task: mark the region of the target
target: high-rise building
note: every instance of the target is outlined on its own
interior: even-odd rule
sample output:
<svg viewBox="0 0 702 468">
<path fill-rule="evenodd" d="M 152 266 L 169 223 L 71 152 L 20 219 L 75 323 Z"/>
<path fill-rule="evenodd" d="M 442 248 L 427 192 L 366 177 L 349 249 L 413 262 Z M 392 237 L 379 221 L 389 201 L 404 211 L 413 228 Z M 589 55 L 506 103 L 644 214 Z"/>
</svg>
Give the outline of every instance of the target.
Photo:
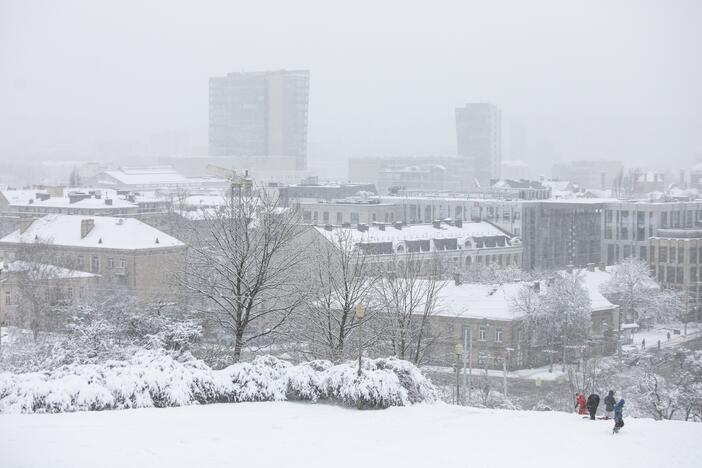
<svg viewBox="0 0 702 468">
<path fill-rule="evenodd" d="M 458 154 L 465 157 L 472 157 L 475 162 L 476 180 L 484 187 L 489 187 L 490 179 L 496 179 L 500 178 L 501 156 L 501 114 L 499 109 L 494 105 L 486 103 L 468 103 L 464 107 L 456 109 L 456 126 Z"/>
<path fill-rule="evenodd" d="M 281 70 L 277 71 L 230 73 L 224 77 L 212 77 L 209 81 L 209 156 L 287 156 L 295 159 L 295 165 L 298 170 L 306 168 L 309 86 L 309 70 Z"/>
</svg>

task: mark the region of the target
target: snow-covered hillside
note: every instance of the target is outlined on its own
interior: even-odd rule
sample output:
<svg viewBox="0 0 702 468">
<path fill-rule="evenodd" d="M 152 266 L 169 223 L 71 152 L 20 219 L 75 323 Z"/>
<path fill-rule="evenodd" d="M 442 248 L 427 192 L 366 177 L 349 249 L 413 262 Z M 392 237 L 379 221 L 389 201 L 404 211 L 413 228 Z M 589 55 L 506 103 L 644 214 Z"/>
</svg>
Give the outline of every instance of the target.
<svg viewBox="0 0 702 468">
<path fill-rule="evenodd" d="M 621 434 L 611 435 L 611 421 L 589 421 L 575 414 L 484 410 L 440 404 L 393 408 L 379 411 L 361 411 L 320 404 L 279 402 L 193 406 L 176 408 L 33 415 L 0 414 L 0 466 L 7 467 L 185 467 L 243 466 L 250 467 L 442 467 L 537 467 L 541 468 L 586 467 L 697 467 L 702 457 L 702 424 L 627 418 Z"/>
</svg>

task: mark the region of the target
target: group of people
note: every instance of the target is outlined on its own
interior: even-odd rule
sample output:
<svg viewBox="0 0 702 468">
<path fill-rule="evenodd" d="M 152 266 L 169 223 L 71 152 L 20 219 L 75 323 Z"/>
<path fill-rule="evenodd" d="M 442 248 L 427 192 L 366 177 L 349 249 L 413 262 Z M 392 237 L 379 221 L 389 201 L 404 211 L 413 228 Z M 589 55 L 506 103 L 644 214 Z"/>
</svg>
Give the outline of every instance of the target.
<svg viewBox="0 0 702 468">
<path fill-rule="evenodd" d="M 613 433 L 618 433 L 620 429 L 624 426 L 623 415 L 623 407 L 625 403 L 624 398 L 617 401 L 613 390 L 610 390 L 604 400 L 605 408 L 605 416 L 602 418 L 608 420 L 613 418 L 615 422 Z M 585 394 L 576 393 L 576 397 L 575 408 L 581 416 L 589 414 L 590 420 L 595 420 L 600 401 L 600 396 L 595 393 L 590 394 L 586 400 Z"/>
</svg>

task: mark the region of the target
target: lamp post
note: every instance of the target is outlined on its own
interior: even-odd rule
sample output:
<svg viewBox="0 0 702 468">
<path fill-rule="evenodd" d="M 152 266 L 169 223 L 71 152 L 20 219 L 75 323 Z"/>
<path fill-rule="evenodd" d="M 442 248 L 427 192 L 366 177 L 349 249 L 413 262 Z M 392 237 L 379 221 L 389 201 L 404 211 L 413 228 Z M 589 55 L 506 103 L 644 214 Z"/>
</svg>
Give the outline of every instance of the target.
<svg viewBox="0 0 702 468">
<path fill-rule="evenodd" d="M 461 357 L 463 354 L 464 349 L 462 344 L 459 342 L 455 344 L 454 350 L 456 357 L 455 367 L 456 369 L 456 404 L 460 404 L 461 400 L 460 399 L 460 384 L 459 371 L 460 367 L 459 364 L 461 360 Z"/>
<path fill-rule="evenodd" d="M 357 303 L 355 310 L 355 318 L 357 319 L 358 323 L 358 370 L 357 374 L 360 378 L 361 375 L 362 367 L 362 322 L 365 315 L 365 308 L 363 304 Z"/>
<path fill-rule="evenodd" d="M 505 397 L 507 397 L 507 376 L 508 364 L 508 360 L 512 351 L 514 351 L 514 348 L 508 347 L 506 347 L 505 350 L 506 352 L 503 358 L 503 392 Z"/>
<path fill-rule="evenodd" d="M 468 327 L 464 328 L 464 351 L 468 348 L 468 353 L 464 352 L 463 359 L 463 378 L 464 394 L 466 394 L 466 386 L 467 388 L 467 398 L 470 405 L 471 398 L 472 376 L 472 329 L 469 325 Z M 466 380 L 466 364 L 468 364 L 468 369 L 467 382 Z"/>
</svg>

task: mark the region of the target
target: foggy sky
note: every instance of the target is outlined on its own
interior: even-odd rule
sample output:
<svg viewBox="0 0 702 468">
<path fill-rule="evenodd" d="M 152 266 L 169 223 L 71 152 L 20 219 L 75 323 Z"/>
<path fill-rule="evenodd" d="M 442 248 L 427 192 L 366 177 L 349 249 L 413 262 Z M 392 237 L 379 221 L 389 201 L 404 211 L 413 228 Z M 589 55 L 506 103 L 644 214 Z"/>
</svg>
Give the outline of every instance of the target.
<svg viewBox="0 0 702 468">
<path fill-rule="evenodd" d="M 311 70 L 310 143 L 313 153 L 335 156 L 456 154 L 454 108 L 470 101 L 493 102 L 502 108 L 506 121 L 520 121 L 526 128 L 533 158 L 549 144 L 558 159 L 620 159 L 629 164 L 648 164 L 663 168 L 676 164 L 686 168 L 692 164 L 694 149 L 702 145 L 702 1 L 424 1 L 264 1 L 236 2 L 116 1 L 0 1 L 0 159 L 53 156 L 90 158 L 106 142 L 149 144 L 157 135 L 172 135 L 189 148 L 207 145 L 207 77 L 238 71 L 305 68 Z"/>
</svg>

